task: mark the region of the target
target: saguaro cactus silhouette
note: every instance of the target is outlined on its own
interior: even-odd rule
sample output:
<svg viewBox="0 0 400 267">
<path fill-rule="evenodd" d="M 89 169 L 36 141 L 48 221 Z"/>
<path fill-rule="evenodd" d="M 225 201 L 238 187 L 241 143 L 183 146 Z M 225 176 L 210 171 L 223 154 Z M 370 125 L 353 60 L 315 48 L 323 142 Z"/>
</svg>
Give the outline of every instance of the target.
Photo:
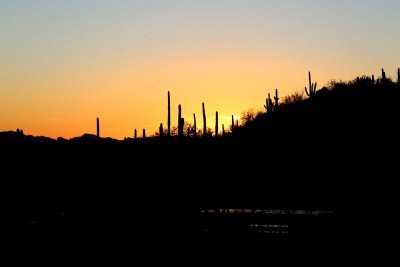
<svg viewBox="0 0 400 267">
<path fill-rule="evenodd" d="M 222 124 L 222 137 L 226 136 L 225 135 L 225 131 L 224 124 Z"/>
<path fill-rule="evenodd" d="M 278 89 L 276 89 L 275 96 L 274 95 L 275 105 L 275 109 L 277 109 L 279 104 Z"/>
<path fill-rule="evenodd" d="M 160 123 L 159 132 L 159 137 L 162 138 L 163 136 L 163 125 L 164 124 Z"/>
<path fill-rule="evenodd" d="M 398 73 L 397 71 L 398 76 L 398 80 L 397 82 L 400 86 L 400 68 L 398 68 Z"/>
<path fill-rule="evenodd" d="M 170 110 L 170 91 L 168 91 L 168 115 L 167 130 L 167 136 L 170 137 L 170 129 L 171 125 Z"/>
<path fill-rule="evenodd" d="M 146 137 L 146 131 L 147 130 L 143 129 L 143 135 L 142 136 L 144 140 Z"/>
<path fill-rule="evenodd" d="M 180 104 L 178 106 L 178 128 L 179 130 L 180 123 L 181 117 L 182 119 L 182 108 Z"/>
<path fill-rule="evenodd" d="M 385 73 L 384 68 L 382 68 L 382 81 L 383 81 L 387 79 L 386 75 L 386 71 Z"/>
<path fill-rule="evenodd" d="M 372 75 L 372 84 L 375 84 L 375 77 L 376 76 Z"/>
<path fill-rule="evenodd" d="M 216 118 L 215 133 L 215 137 L 218 138 L 218 112 L 216 112 Z"/>
<path fill-rule="evenodd" d="M 272 104 L 272 99 L 270 98 L 270 94 L 269 92 L 268 97 L 266 100 L 266 105 L 263 106 L 266 108 L 266 111 L 268 114 L 272 112 L 273 102 Z"/>
<path fill-rule="evenodd" d="M 203 115 L 203 136 L 205 137 L 207 134 L 206 119 L 205 105 L 203 101 L 202 105 Z"/>
<path fill-rule="evenodd" d="M 234 129 L 234 115 L 232 115 L 231 129 L 232 133 Z"/>
<path fill-rule="evenodd" d="M 134 139 L 137 139 L 137 129 L 135 129 L 134 132 Z"/>
<path fill-rule="evenodd" d="M 182 137 L 183 136 L 184 128 L 184 118 L 182 118 L 182 116 L 181 105 L 178 105 L 178 136 Z"/>
<path fill-rule="evenodd" d="M 193 114 L 194 120 L 194 137 L 197 137 L 197 129 L 196 118 L 196 114 L 195 113 Z"/>
<path fill-rule="evenodd" d="M 315 96 L 316 95 L 317 87 L 317 83 L 316 81 L 314 85 L 312 82 L 311 76 L 311 72 L 309 72 L 309 91 L 308 91 L 306 86 L 305 88 L 306 94 L 311 98 Z"/>
<path fill-rule="evenodd" d="M 180 122 L 181 132 L 181 136 L 184 136 L 184 128 L 185 122 L 184 118 L 181 118 Z"/>
<path fill-rule="evenodd" d="M 97 118 L 97 136 L 99 139 L 100 135 L 100 124 L 98 116 Z"/>
</svg>

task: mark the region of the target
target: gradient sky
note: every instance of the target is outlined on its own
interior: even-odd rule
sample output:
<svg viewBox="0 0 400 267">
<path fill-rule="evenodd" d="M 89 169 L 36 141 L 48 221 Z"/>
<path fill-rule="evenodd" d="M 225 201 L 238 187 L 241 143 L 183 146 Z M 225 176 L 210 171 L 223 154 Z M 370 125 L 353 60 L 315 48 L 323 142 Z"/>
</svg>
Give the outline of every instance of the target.
<svg viewBox="0 0 400 267">
<path fill-rule="evenodd" d="M 201 102 L 206 102 L 209 126 L 213 128 L 215 111 L 219 111 L 223 123 L 232 114 L 239 115 L 248 108 L 262 109 L 267 93 L 278 87 L 282 96 L 301 90 L 308 84 L 307 72 L 311 70 L 315 81 L 322 86 L 332 79 L 348 80 L 360 75 L 380 74 L 380 68 L 384 67 L 389 76 L 393 76 L 400 65 L 400 36 L 398 32 L 400 25 L 400 0 L 163 0 L 0 0 L 0 131 L 22 128 L 27 134 L 69 138 L 87 133 L 95 133 L 97 115 L 101 120 L 102 135 L 120 139 L 132 135 L 134 129 L 146 128 L 149 133 L 154 133 L 160 122 L 166 123 L 167 91 L 171 90 L 173 123 L 177 120 L 177 104 L 182 104 L 184 117 L 191 122 L 194 111 L 201 126 Z"/>
</svg>

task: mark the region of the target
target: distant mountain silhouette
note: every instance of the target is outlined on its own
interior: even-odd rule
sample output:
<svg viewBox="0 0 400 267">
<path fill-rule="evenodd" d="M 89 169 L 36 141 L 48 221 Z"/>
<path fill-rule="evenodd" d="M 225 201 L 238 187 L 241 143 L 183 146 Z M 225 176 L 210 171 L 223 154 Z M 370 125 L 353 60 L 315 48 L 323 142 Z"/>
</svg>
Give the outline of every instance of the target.
<svg viewBox="0 0 400 267">
<path fill-rule="evenodd" d="M 112 144 L 120 142 L 120 141 L 117 140 L 112 138 L 106 138 L 98 137 L 97 135 L 89 134 L 85 134 L 80 137 L 76 137 L 69 140 L 70 143 L 77 144 Z"/>
<path fill-rule="evenodd" d="M 53 139 L 48 137 L 43 136 L 39 136 L 25 135 L 18 130 L 18 131 L 13 132 L 15 131 L 0 132 L 0 144 L 4 145 L 21 144 L 31 144 L 38 145 L 55 143 L 57 141 Z"/>
</svg>

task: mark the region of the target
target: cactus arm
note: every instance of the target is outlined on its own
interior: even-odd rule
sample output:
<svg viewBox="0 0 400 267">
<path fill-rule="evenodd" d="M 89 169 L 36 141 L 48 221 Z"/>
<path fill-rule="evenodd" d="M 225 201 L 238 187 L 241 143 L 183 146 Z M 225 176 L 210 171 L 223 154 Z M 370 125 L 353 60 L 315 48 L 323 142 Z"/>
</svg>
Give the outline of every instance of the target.
<svg viewBox="0 0 400 267">
<path fill-rule="evenodd" d="M 305 91 L 308 97 L 309 95 L 310 97 L 310 94 L 307 89 L 307 87 L 305 87 Z"/>
</svg>

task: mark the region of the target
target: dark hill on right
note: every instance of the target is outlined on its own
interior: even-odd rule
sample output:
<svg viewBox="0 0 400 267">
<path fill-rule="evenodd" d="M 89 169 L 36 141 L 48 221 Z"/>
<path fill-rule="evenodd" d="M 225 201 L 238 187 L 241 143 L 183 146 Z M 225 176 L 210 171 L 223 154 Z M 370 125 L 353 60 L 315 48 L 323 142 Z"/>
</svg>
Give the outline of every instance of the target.
<svg viewBox="0 0 400 267">
<path fill-rule="evenodd" d="M 373 146 L 382 147 L 396 141 L 399 133 L 397 123 L 400 117 L 400 83 L 395 83 L 387 78 L 374 80 L 367 76 L 363 76 L 350 82 L 331 82 L 329 87 L 318 90 L 306 99 L 299 93 L 287 97 L 278 106 L 274 106 L 272 112 L 260 114 L 254 119 L 246 122 L 245 127 L 237 130 L 238 139 L 264 140 L 268 142 L 283 141 L 283 146 L 288 149 L 292 145 L 300 144 L 310 148 L 319 148 L 323 145 L 338 147 L 345 149 L 351 149 L 357 146 L 368 147 L 372 150 Z"/>
<path fill-rule="evenodd" d="M 371 218 L 383 218 L 383 214 L 391 214 L 396 201 L 396 177 L 398 177 L 399 145 L 400 130 L 398 125 L 400 117 L 400 82 L 394 82 L 383 73 L 382 77 L 376 80 L 372 77 L 363 76 L 349 82 L 331 82 L 329 86 L 315 91 L 317 85 L 310 82 L 306 90 L 311 96 L 305 97 L 300 92 L 285 98 L 277 105 L 273 105 L 272 100 L 267 99 L 267 113 L 249 116 L 243 127 L 236 129 L 232 135 L 233 142 L 241 143 L 255 154 L 260 155 L 253 163 L 259 166 L 253 168 L 264 172 L 266 177 L 274 177 L 280 183 L 278 188 L 286 187 L 287 195 L 299 200 L 309 198 L 316 203 L 328 199 L 340 210 L 354 214 L 358 212 L 368 215 L 373 209 L 375 214 Z"/>
</svg>

